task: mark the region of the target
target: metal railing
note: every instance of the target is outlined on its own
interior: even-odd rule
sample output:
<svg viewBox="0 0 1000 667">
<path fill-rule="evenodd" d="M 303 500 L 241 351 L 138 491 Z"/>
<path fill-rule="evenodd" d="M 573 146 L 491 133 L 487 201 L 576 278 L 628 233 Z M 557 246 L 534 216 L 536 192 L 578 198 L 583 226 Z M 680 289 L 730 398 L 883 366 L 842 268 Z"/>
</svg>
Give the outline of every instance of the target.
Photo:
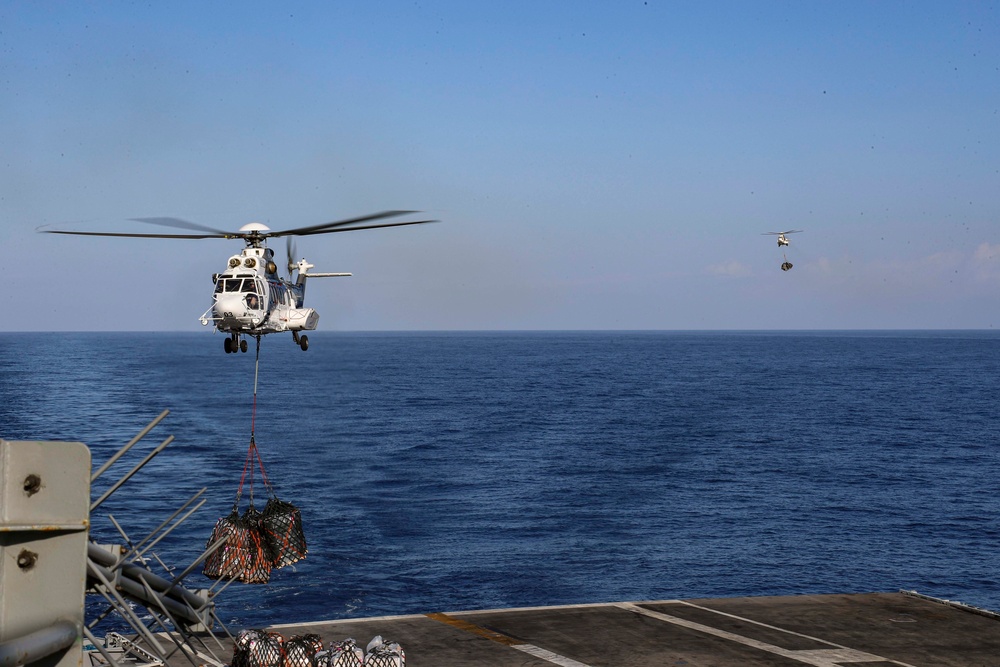
<svg viewBox="0 0 1000 667">
<path fill-rule="evenodd" d="M 184 586 L 184 579 L 226 541 L 222 539 L 210 546 L 177 575 L 152 550 L 163 539 L 205 504 L 203 487 L 155 529 L 140 540 L 131 540 L 114 516 L 106 515 L 123 540 L 121 545 L 98 545 L 87 534 L 94 512 L 174 440 L 170 435 L 91 503 L 91 486 L 170 413 L 165 410 L 91 475 L 90 452 L 83 443 L 0 442 L 0 547 L 5 564 L 16 555 L 17 571 L 0 566 L 3 595 L 0 604 L 0 667 L 72 667 L 95 664 L 117 667 L 140 660 L 148 664 L 165 664 L 173 657 L 185 659 L 194 667 L 225 664 L 205 642 L 213 640 L 218 649 L 224 649 L 219 635 L 233 638 L 215 611 L 215 600 L 223 589 L 193 590 Z M 110 632 L 103 642 L 92 634 L 99 624 L 114 614 L 134 632 L 132 637 Z M 84 592 L 102 598 L 108 607 L 93 619 L 84 619 Z M 83 637 L 92 643 L 90 663 L 83 660 Z M 133 608 L 137 604 L 146 609 L 142 619 Z M 159 564 L 163 574 L 154 573 L 150 563 Z"/>
</svg>

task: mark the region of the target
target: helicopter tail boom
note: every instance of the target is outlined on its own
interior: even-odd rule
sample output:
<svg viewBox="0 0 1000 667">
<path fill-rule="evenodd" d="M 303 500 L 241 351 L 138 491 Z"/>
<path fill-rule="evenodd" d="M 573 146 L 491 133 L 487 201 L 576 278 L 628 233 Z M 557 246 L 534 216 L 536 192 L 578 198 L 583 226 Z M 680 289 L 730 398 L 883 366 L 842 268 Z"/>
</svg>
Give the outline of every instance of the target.
<svg viewBox="0 0 1000 667">
<path fill-rule="evenodd" d="M 310 273 L 300 274 L 300 279 L 303 278 L 336 277 L 349 277 L 353 275 L 352 273 L 336 273 L 327 272 L 323 273 Z"/>
</svg>

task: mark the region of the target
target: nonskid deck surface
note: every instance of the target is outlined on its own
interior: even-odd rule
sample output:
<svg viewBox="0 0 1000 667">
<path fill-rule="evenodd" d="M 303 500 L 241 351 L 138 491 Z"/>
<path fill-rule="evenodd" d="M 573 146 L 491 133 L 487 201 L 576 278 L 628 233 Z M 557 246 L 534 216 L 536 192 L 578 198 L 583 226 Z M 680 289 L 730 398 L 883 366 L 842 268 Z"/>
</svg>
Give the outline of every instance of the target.
<svg viewBox="0 0 1000 667">
<path fill-rule="evenodd" d="M 605 666 L 664 667 L 844 666 L 873 667 L 903 666 L 922 667 L 1000 667 L 1000 618 L 905 593 L 875 593 L 654 601 L 440 613 L 271 626 L 285 637 L 310 633 L 318 634 L 326 645 L 352 636 L 362 648 L 377 634 L 404 647 L 408 667 L 601 667 Z"/>
</svg>

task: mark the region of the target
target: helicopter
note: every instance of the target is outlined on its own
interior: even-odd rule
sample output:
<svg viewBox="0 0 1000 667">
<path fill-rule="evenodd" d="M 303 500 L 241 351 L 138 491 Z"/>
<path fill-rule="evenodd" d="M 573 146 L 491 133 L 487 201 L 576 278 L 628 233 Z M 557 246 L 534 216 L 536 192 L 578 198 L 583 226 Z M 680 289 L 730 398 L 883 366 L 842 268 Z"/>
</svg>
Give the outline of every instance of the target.
<svg viewBox="0 0 1000 667">
<path fill-rule="evenodd" d="M 352 273 L 311 273 L 313 266 L 303 258 L 297 260 L 293 237 L 388 227 L 415 225 L 438 222 L 434 220 L 371 223 L 383 219 L 414 214 L 418 211 L 390 210 L 363 216 L 314 225 L 276 231 L 259 222 L 250 222 L 234 233 L 171 217 L 134 218 L 133 221 L 190 230 L 199 233 L 183 234 L 116 233 L 39 229 L 45 233 L 76 235 L 142 238 L 204 239 L 210 238 L 243 239 L 246 245 L 240 254 L 231 256 L 224 271 L 211 276 L 215 286 L 211 306 L 198 318 L 203 326 L 213 324 L 218 331 L 228 334 L 224 341 L 225 353 L 248 352 L 247 336 L 258 337 L 272 333 L 291 332 L 294 343 L 304 351 L 308 349 L 308 336 L 299 332 L 316 330 L 320 316 L 314 309 L 303 306 L 307 278 L 352 276 Z M 279 276 L 273 250 L 266 245 L 267 238 L 286 237 L 287 269 L 286 277 Z"/>
<path fill-rule="evenodd" d="M 804 230 L 789 230 L 781 232 L 768 232 L 761 235 L 777 235 L 777 244 L 779 248 L 790 245 L 790 241 L 786 238 L 786 234 L 799 233 Z M 788 271 L 793 267 L 792 263 L 788 261 L 787 257 L 783 252 L 783 258 L 784 260 L 780 267 L 782 271 Z"/>
<path fill-rule="evenodd" d="M 785 234 L 799 233 L 804 230 L 790 230 L 782 232 L 768 232 L 761 235 L 777 235 L 777 244 L 779 248 L 783 246 L 789 246 L 790 243 Z"/>
</svg>

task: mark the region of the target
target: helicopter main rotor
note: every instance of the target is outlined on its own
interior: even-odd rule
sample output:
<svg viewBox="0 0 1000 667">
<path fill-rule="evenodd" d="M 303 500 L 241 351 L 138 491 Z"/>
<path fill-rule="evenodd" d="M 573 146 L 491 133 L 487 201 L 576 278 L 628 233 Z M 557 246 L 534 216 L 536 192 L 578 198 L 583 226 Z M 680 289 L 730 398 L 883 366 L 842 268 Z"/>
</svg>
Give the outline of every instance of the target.
<svg viewBox="0 0 1000 667">
<path fill-rule="evenodd" d="M 790 241 L 786 238 L 786 234 L 798 233 L 804 230 L 787 230 L 789 231 L 777 232 L 772 232 L 762 233 L 762 235 L 777 235 L 777 243 L 778 247 L 786 246 L 790 245 Z"/>
<path fill-rule="evenodd" d="M 261 223 L 256 222 L 245 225 L 235 232 L 229 232 L 178 218 L 164 217 L 132 218 L 133 221 L 188 230 L 202 233 L 181 234 L 124 233 L 118 232 L 96 232 L 38 229 L 44 233 L 93 236 L 141 238 L 199 239 L 217 238 L 230 239 L 243 238 L 247 247 L 260 248 L 268 238 L 286 236 L 304 236 L 388 227 L 404 226 L 437 222 L 437 220 L 422 220 L 399 222 L 387 222 L 375 224 L 362 224 L 393 217 L 417 213 L 417 211 L 399 210 L 392 210 L 347 219 L 283 230 L 274 231 Z"/>
</svg>

